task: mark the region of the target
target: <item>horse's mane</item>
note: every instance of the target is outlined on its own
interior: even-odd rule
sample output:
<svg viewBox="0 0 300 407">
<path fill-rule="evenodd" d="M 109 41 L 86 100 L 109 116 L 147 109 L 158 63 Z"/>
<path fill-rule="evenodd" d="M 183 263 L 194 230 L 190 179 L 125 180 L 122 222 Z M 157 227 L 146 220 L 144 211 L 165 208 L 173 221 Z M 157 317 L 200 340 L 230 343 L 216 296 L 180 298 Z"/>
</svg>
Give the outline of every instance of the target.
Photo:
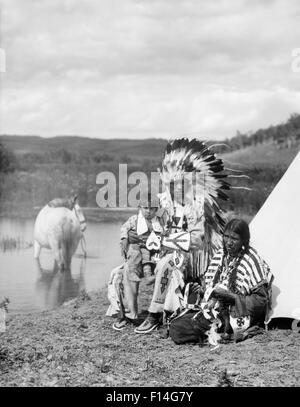
<svg viewBox="0 0 300 407">
<path fill-rule="evenodd" d="M 54 208 L 61 207 L 65 207 L 73 211 L 74 205 L 76 202 L 76 198 L 78 197 L 72 197 L 70 198 L 56 198 L 52 200 L 48 203 L 48 206 Z"/>
</svg>

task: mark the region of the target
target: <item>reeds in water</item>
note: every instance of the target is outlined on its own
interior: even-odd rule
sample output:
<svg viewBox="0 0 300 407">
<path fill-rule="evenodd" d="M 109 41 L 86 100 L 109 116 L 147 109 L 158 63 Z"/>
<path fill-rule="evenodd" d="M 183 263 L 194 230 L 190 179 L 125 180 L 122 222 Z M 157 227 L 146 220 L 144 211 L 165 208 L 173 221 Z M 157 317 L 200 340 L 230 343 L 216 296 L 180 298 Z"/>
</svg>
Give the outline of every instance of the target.
<svg viewBox="0 0 300 407">
<path fill-rule="evenodd" d="M 34 245 L 30 242 L 28 242 L 24 241 L 21 237 L 14 238 L 16 237 L 10 237 L 6 236 L 0 238 L 0 249 L 2 252 L 18 250 L 26 249 L 31 247 Z"/>
</svg>

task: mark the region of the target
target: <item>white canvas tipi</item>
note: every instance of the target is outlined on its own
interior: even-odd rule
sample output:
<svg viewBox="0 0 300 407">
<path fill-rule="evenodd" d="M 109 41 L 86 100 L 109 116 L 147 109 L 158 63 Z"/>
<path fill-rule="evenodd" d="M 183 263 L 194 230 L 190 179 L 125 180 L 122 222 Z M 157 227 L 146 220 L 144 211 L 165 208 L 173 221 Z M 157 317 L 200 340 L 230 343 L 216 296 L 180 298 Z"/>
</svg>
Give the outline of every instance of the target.
<svg viewBox="0 0 300 407">
<path fill-rule="evenodd" d="M 250 224 L 251 242 L 253 246 L 269 265 L 275 278 L 273 284 L 273 306 L 269 318 L 292 318 L 300 321 L 300 151 L 254 218 Z"/>
</svg>

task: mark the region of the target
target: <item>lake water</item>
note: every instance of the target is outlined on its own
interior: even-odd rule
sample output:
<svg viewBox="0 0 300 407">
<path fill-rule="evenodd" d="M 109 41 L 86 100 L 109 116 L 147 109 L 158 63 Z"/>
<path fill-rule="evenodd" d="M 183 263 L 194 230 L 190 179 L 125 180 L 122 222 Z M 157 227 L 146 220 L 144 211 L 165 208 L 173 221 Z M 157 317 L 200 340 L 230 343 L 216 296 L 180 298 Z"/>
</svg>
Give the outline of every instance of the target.
<svg viewBox="0 0 300 407">
<path fill-rule="evenodd" d="M 33 256 L 33 246 L 28 247 L 33 241 L 33 234 L 34 220 L 0 219 L 0 243 L 7 239 L 6 238 L 19 239 L 21 248 L 13 250 L 4 250 L 0 248 L 0 301 L 5 296 L 10 299 L 9 311 L 15 313 L 24 313 L 52 309 L 77 296 L 83 288 L 88 292 L 102 288 L 107 284 L 110 272 L 115 267 L 121 263 L 119 244 L 119 237 L 121 221 L 97 223 L 88 222 L 85 234 L 86 241 L 87 259 L 83 258 L 80 243 L 73 258 L 70 273 L 59 273 L 54 268 L 54 258 L 50 250 L 42 249 L 39 267 Z"/>
</svg>

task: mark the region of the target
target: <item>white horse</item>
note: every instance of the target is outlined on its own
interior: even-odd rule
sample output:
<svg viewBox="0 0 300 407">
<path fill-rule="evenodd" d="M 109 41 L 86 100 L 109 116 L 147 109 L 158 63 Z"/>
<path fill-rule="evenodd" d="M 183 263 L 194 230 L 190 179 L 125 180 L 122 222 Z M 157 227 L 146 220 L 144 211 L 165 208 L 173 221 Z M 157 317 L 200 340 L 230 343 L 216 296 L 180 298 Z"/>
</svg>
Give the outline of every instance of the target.
<svg viewBox="0 0 300 407">
<path fill-rule="evenodd" d="M 34 258 L 38 260 L 41 252 L 41 248 L 45 248 L 52 249 L 55 260 L 57 263 L 59 270 L 66 270 L 70 269 L 71 261 L 72 257 L 76 250 L 81 239 L 84 241 L 83 233 L 86 228 L 86 220 L 80 207 L 76 201 L 76 197 L 69 200 L 63 200 L 57 199 L 52 201 L 41 209 L 37 216 L 34 227 Z"/>
</svg>

